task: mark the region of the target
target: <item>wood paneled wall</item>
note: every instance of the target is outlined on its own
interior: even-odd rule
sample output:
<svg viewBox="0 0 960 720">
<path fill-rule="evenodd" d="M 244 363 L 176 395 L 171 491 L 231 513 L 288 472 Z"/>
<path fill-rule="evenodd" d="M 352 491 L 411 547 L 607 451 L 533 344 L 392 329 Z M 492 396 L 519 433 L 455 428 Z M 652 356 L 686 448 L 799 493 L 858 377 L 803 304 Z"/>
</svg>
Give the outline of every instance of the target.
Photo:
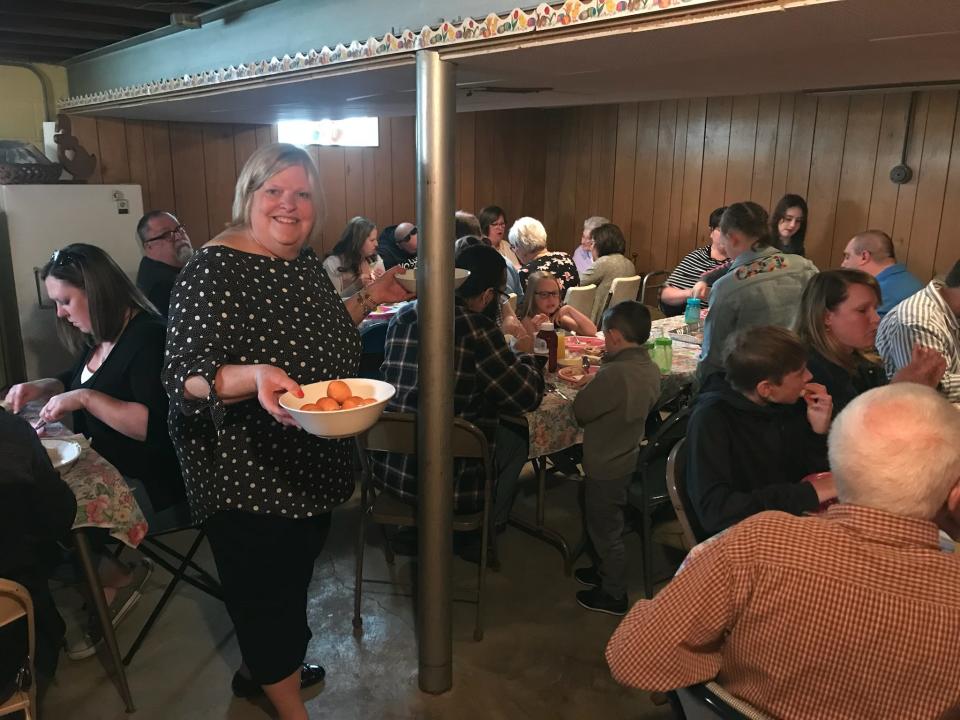
<svg viewBox="0 0 960 720">
<path fill-rule="evenodd" d="M 606 215 L 623 228 L 640 271 L 674 267 L 678 259 L 704 239 L 706 219 L 714 207 L 749 198 L 770 209 L 786 191 L 805 196 L 811 212 L 806 242 L 809 257 L 822 268 L 839 266 L 845 244 L 853 234 L 869 227 L 887 230 L 896 242 L 898 258 L 923 280 L 945 270 L 960 257 L 960 125 L 956 90 L 918 93 L 907 151 L 907 162 L 914 172 L 912 181 L 899 187 L 889 180 L 889 170 L 899 162 L 910 99 L 909 93 L 841 96 L 774 95 L 727 97 L 558 109 L 547 114 L 544 221 L 556 249 L 574 248 L 586 216 Z"/>
<path fill-rule="evenodd" d="M 74 133 L 88 151 L 97 155 L 100 161 L 91 182 L 138 183 L 143 187 L 144 209 L 168 209 L 175 213 L 187 228 L 194 245 L 199 246 L 218 233 L 229 220 L 235 182 L 244 162 L 257 147 L 277 139 L 274 126 L 149 122 L 76 116 L 73 120 Z M 368 216 L 381 227 L 401 221 L 415 221 L 415 125 L 413 117 L 381 118 L 379 148 L 312 147 L 308 148 L 320 171 L 325 196 L 320 251 L 328 251 L 338 239 L 347 220 L 356 215 Z M 477 212 L 485 204 L 500 203 L 512 218 L 525 213 L 541 216 L 544 202 L 544 142 L 537 135 L 542 129 L 543 112 L 522 110 L 505 113 L 474 113 L 457 115 L 456 192 L 457 207 Z"/>
<path fill-rule="evenodd" d="M 717 206 L 749 198 L 769 209 L 786 191 L 803 195 L 809 202 L 808 255 L 822 268 L 838 266 L 846 240 L 868 226 L 887 230 L 894 238 L 899 256 L 922 280 L 948 268 L 960 255 L 960 128 L 957 91 L 936 91 L 917 94 L 906 158 L 915 175 L 901 187 L 889 181 L 889 170 L 899 162 L 910 99 L 909 93 L 817 97 L 791 94 L 708 98 L 599 106 L 458 114 L 457 118 L 456 206 L 475 212 L 488 203 L 504 206 L 510 221 L 524 214 L 544 219 L 553 249 L 571 250 L 578 244 L 583 220 L 592 215 L 606 215 L 623 228 L 640 272 L 671 267 L 705 237 L 707 215 Z M 198 246 L 221 230 L 229 218 L 234 184 L 241 165 L 255 148 L 276 138 L 270 126 L 145 122 L 77 117 L 73 127 L 87 149 L 101 159 L 94 182 L 136 182 L 143 187 L 145 208 L 173 209 Z M 415 218 L 415 151 L 413 118 L 383 118 L 378 148 L 310 148 L 323 180 L 325 204 L 321 250 L 330 250 L 350 216 L 365 215 L 381 226 Z"/>
</svg>

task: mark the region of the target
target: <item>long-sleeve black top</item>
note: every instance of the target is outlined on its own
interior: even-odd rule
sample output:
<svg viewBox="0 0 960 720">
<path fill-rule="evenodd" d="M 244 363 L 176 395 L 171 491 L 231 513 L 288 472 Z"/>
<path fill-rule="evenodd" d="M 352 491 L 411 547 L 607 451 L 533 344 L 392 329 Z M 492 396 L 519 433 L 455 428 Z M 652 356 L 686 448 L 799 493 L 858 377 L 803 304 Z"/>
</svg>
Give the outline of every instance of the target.
<svg viewBox="0 0 960 720">
<path fill-rule="evenodd" d="M 799 482 L 805 475 L 827 470 L 826 437 L 814 432 L 807 421 L 803 402 L 793 405 L 758 405 L 726 385 L 720 390 L 701 393 L 691 416 L 687 439 L 687 492 L 701 526 L 711 535 L 763 510 L 779 510 L 795 514 L 816 509 L 819 501 L 812 484 Z"/>
</svg>

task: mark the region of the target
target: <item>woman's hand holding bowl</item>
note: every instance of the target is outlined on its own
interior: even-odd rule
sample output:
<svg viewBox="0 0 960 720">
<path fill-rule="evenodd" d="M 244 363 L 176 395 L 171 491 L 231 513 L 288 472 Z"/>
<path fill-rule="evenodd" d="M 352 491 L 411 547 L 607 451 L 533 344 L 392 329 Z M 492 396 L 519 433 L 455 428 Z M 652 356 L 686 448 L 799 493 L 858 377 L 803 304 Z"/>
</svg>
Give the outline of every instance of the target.
<svg viewBox="0 0 960 720">
<path fill-rule="evenodd" d="M 389 304 L 413 299 L 415 296 L 400 285 L 396 279 L 396 275 L 404 272 L 405 268 L 398 265 L 387 270 L 366 288 L 372 300 L 378 304 Z"/>
<path fill-rule="evenodd" d="M 299 426 L 288 412 L 279 405 L 278 400 L 279 396 L 288 391 L 299 397 L 303 397 L 303 393 L 299 385 L 280 368 L 269 365 L 256 365 L 254 373 L 257 398 L 262 407 L 281 424 L 295 427 Z"/>
</svg>

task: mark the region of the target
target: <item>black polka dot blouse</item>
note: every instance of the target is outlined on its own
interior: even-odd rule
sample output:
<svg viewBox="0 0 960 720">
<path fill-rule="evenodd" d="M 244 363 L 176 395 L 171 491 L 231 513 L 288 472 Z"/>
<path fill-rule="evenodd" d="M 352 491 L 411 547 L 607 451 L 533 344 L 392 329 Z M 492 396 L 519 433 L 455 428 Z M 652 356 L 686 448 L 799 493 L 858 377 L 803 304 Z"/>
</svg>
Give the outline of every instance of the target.
<svg viewBox="0 0 960 720">
<path fill-rule="evenodd" d="M 171 299 L 163 382 L 170 396 L 169 428 L 184 475 L 188 499 L 196 523 L 220 511 L 231 509 L 298 519 L 326 512 L 350 498 L 354 487 L 350 440 L 324 440 L 277 422 L 253 399 L 225 406 L 217 396 L 214 381 L 219 366 L 231 364 L 269 364 L 279 367 L 300 384 L 356 375 L 360 351 L 359 334 L 315 253 L 307 248 L 293 262 L 276 259 L 214 245 L 198 251 L 183 270 Z M 201 375 L 213 388 L 209 398 L 199 401 L 183 400 L 185 378 Z"/>
</svg>

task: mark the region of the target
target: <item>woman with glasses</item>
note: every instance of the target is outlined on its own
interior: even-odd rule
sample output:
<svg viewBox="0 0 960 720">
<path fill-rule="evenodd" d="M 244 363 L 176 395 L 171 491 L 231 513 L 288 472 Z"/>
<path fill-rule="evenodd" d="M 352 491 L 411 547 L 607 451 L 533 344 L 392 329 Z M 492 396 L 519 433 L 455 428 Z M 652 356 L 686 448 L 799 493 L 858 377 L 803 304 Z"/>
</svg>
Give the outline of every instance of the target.
<svg viewBox="0 0 960 720">
<path fill-rule="evenodd" d="M 596 258 L 594 252 L 594 241 L 592 234 L 595 229 L 610 222 L 607 218 L 599 216 L 592 216 L 584 221 L 579 245 L 575 250 L 573 254 L 573 259 L 582 278 L 585 272 L 593 266 Z"/>
<path fill-rule="evenodd" d="M 66 348 L 79 359 L 72 367 L 57 377 L 35 380 L 13 386 L 6 397 L 15 413 L 32 401 L 46 401 L 39 413 L 41 420 L 54 423 L 72 415 L 73 430 L 90 438 L 92 447 L 128 479 L 151 526 L 175 521 L 176 507 L 185 497 L 182 477 L 166 423 L 169 401 L 160 381 L 166 329 L 158 313 L 104 249 L 79 242 L 56 252 L 40 271 L 48 295 L 56 306 L 59 334 Z M 100 567 L 107 601 L 118 621 L 139 598 L 139 589 L 149 573 L 147 566 L 138 564 L 133 575 L 127 568 L 107 562 Z M 94 653 L 94 645 L 88 639 L 68 652 L 75 660 Z"/>
<path fill-rule="evenodd" d="M 535 272 L 530 277 L 524 302 L 518 314 L 521 322 L 528 333 L 534 336 L 543 323 L 552 323 L 558 329 L 563 329 L 578 335 L 595 336 L 598 328 L 591 319 L 574 307 L 563 304 L 560 285 L 555 277 L 547 272 Z"/>
<path fill-rule="evenodd" d="M 301 397 L 300 383 L 357 376 L 361 345 L 357 325 L 381 303 L 397 302 L 411 297 L 395 280 L 399 266 L 343 299 L 311 246 L 317 244 L 321 195 L 319 172 L 305 150 L 286 144 L 270 144 L 252 153 L 237 180 L 231 225 L 197 252 L 182 272 L 172 300 L 164 382 L 170 397 L 169 425 L 185 477 L 188 499 L 196 523 L 204 522 L 222 586 L 225 604 L 236 630 L 243 663 L 231 682 L 234 694 L 243 698 L 266 694 L 282 720 L 303 720 L 307 715 L 299 690 L 325 678 L 322 666 L 303 663 L 311 634 L 307 619 L 308 589 L 329 528 L 331 511 L 353 495 L 352 441 L 323 439 L 298 430 L 293 419 L 277 402 L 287 390 Z M 371 223 L 360 237 L 368 237 L 374 230 Z"/>
<path fill-rule="evenodd" d="M 519 269 L 521 265 L 519 260 L 510 245 L 506 240 L 506 223 L 504 210 L 498 206 L 492 205 L 483 208 L 477 216 L 480 226 L 483 238 L 489 241 L 490 245 L 496 249 L 515 269 Z"/>
<path fill-rule="evenodd" d="M 625 256 L 625 240 L 622 232 L 618 226 L 612 223 L 605 223 L 591 229 L 591 240 L 595 263 L 581 274 L 581 285 L 595 284 L 597 288 L 590 317 L 594 324 L 599 323 L 608 298 L 613 281 L 617 278 L 636 276 L 636 269 L 632 261 Z"/>
</svg>

